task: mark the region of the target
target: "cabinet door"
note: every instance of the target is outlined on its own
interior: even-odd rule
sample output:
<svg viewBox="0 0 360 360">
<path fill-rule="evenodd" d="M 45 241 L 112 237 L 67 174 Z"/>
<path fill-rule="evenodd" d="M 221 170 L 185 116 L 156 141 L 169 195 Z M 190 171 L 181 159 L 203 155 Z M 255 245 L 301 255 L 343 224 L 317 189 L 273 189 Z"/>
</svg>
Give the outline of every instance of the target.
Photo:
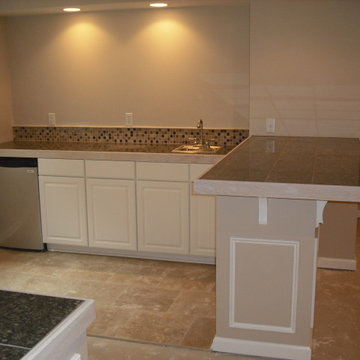
<svg viewBox="0 0 360 360">
<path fill-rule="evenodd" d="M 215 197 L 213 196 L 191 195 L 191 215 L 190 219 L 191 223 L 190 238 L 190 255 L 209 256 L 215 256 L 215 216 L 216 218 L 215 209 Z"/>
<path fill-rule="evenodd" d="M 39 176 L 41 212 L 42 226 L 44 242 L 48 243 L 70 245 L 87 246 L 86 208 L 85 195 L 85 184 L 83 178 Z"/>
<path fill-rule="evenodd" d="M 190 254 L 193 255 L 215 257 L 215 235 L 216 209 L 215 207 L 216 201 L 214 196 L 195 195 L 191 194 L 190 223 Z M 190 164 L 190 177 L 192 181 L 198 178 L 212 167 L 212 164 Z"/>
<path fill-rule="evenodd" d="M 174 182 L 138 181 L 137 186 L 138 218 L 138 249 L 141 251 L 178 254 L 188 254 L 189 250 L 189 187 L 188 183 Z"/>
<path fill-rule="evenodd" d="M 89 236 L 89 247 L 97 247 L 127 250 L 137 250 L 136 233 L 136 218 L 135 195 L 135 188 L 134 181 L 128 180 L 92 179 L 87 179 L 87 196 L 88 214 Z"/>
</svg>

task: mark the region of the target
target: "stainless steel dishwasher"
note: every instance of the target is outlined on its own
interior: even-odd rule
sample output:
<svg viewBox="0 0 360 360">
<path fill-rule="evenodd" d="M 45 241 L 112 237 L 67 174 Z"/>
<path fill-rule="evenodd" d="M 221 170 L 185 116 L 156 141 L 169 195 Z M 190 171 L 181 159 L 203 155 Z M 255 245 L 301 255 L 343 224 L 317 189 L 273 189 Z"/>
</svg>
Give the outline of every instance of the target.
<svg viewBox="0 0 360 360">
<path fill-rule="evenodd" d="M 0 247 L 34 250 L 44 250 L 41 231 L 40 209 L 38 179 L 37 162 L 37 158 L 22 158 L 0 157 Z"/>
</svg>

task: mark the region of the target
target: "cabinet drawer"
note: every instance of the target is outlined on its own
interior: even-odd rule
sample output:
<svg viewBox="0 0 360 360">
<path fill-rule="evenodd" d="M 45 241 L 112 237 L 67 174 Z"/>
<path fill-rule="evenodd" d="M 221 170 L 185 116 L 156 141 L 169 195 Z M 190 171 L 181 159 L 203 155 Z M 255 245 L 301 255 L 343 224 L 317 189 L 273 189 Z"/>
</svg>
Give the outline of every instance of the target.
<svg viewBox="0 0 360 360">
<path fill-rule="evenodd" d="M 188 164 L 161 163 L 141 162 L 136 163 L 137 178 L 143 180 L 153 180 L 176 181 L 189 181 L 189 173 Z"/>
<path fill-rule="evenodd" d="M 199 178 L 201 176 L 211 168 L 215 165 L 213 164 L 191 164 L 190 167 L 190 180 L 192 181 Z"/>
<path fill-rule="evenodd" d="M 135 166 L 134 162 L 128 161 L 107 161 L 85 160 L 86 172 L 86 176 L 94 178 L 102 178 L 125 179 L 135 179 Z"/>
<path fill-rule="evenodd" d="M 84 177 L 84 160 L 53 159 L 43 159 L 39 158 L 38 161 L 39 175 L 65 176 L 78 177 Z"/>
</svg>

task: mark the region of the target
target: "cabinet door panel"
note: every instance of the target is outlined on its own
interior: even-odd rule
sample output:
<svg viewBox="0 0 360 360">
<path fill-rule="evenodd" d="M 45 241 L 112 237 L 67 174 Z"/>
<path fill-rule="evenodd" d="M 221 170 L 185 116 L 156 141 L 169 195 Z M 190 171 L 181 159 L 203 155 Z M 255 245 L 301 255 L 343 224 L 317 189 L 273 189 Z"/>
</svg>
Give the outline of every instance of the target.
<svg viewBox="0 0 360 360">
<path fill-rule="evenodd" d="M 136 221 L 135 198 L 135 188 L 134 181 L 122 180 L 98 179 L 87 179 L 87 186 L 88 213 L 89 229 L 89 243 L 90 247 L 102 247 L 127 250 L 137 250 L 136 239 Z"/>
<path fill-rule="evenodd" d="M 138 207 L 138 250 L 165 253 L 188 254 L 189 248 L 189 187 L 187 183 L 158 182 L 146 181 L 139 181 L 137 185 Z"/>
<path fill-rule="evenodd" d="M 215 216 L 216 218 L 215 209 L 215 197 L 213 196 L 191 195 L 191 230 L 190 241 L 191 245 L 190 252 L 192 255 L 207 256 L 215 256 Z"/>
<path fill-rule="evenodd" d="M 63 177 L 39 176 L 40 191 L 41 213 L 44 242 L 48 243 L 72 245 L 83 246 L 87 246 L 86 212 L 85 193 L 85 188 L 84 179 L 80 178 Z"/>
<path fill-rule="evenodd" d="M 191 215 L 190 219 L 191 223 L 190 238 L 190 255 L 207 256 L 215 257 L 215 218 L 216 220 L 215 207 L 216 201 L 214 196 L 193 195 L 191 197 L 191 209 L 190 211 Z M 213 164 L 190 164 L 190 179 L 192 181 L 198 178 L 212 167 L 213 167 Z"/>
</svg>

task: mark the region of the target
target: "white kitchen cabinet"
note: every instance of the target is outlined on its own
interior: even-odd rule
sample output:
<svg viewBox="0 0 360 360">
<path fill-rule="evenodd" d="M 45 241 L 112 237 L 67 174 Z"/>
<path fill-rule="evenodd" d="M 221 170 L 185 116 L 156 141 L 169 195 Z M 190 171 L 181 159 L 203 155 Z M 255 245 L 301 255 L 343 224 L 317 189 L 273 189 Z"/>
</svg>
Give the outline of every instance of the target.
<svg viewBox="0 0 360 360">
<path fill-rule="evenodd" d="M 215 232 L 216 206 L 215 208 L 216 201 L 214 196 L 198 195 L 191 193 L 190 200 L 190 254 L 193 255 L 215 257 Z M 192 181 L 198 178 L 205 172 L 210 169 L 213 165 L 205 164 L 190 164 L 190 179 Z"/>
<path fill-rule="evenodd" d="M 44 242 L 50 244 L 49 248 L 57 250 L 62 249 L 93 253 L 104 253 L 133 256 L 191 259 L 195 261 L 197 257 L 212 259 L 215 255 L 215 198 L 211 196 L 192 195 L 192 181 L 213 166 L 209 164 L 198 164 L 104 160 L 39 159 L 40 199 Z M 81 250 L 75 250 L 82 245 Z"/>
<path fill-rule="evenodd" d="M 89 247 L 109 248 L 125 250 L 137 250 L 136 227 L 136 211 L 135 188 L 135 182 L 131 180 L 107 179 L 87 179 L 86 183 L 87 187 L 88 226 L 89 230 Z"/>
<path fill-rule="evenodd" d="M 86 210 L 85 187 L 85 183 L 83 178 L 73 177 L 47 176 L 39 176 L 40 198 L 43 239 L 44 243 L 83 246 L 87 246 L 87 231 Z"/>
<path fill-rule="evenodd" d="M 189 186 L 188 182 L 145 181 L 137 181 L 137 188 L 138 230 L 138 250 L 140 251 L 175 254 L 189 254 Z"/>
</svg>

